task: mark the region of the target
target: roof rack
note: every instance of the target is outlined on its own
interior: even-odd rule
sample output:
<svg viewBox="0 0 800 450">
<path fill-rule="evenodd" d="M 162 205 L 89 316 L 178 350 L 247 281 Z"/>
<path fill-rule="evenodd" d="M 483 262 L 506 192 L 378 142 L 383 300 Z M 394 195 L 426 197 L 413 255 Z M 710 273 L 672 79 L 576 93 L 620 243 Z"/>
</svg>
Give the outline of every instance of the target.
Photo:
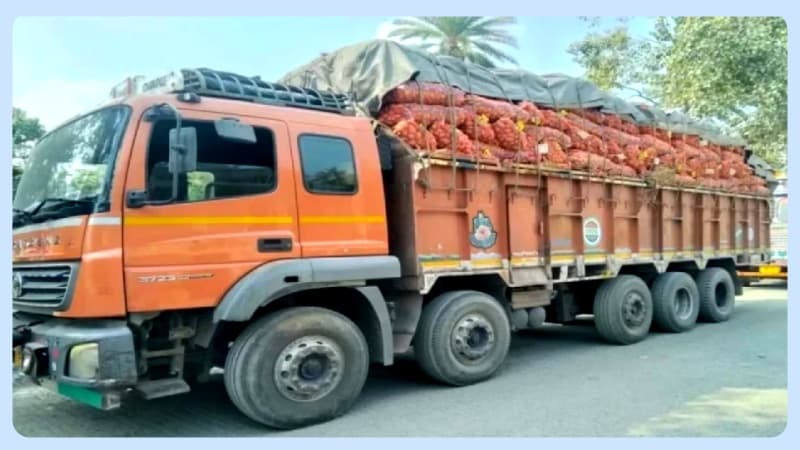
<svg viewBox="0 0 800 450">
<path fill-rule="evenodd" d="M 248 77 L 236 74 L 204 68 L 184 69 L 144 83 L 142 87 L 143 91 L 160 90 L 166 89 L 172 92 L 190 92 L 205 96 L 235 99 L 280 106 L 296 107 L 350 115 L 355 114 L 350 98 L 346 95 L 277 83 L 266 82 L 257 77 Z"/>
</svg>

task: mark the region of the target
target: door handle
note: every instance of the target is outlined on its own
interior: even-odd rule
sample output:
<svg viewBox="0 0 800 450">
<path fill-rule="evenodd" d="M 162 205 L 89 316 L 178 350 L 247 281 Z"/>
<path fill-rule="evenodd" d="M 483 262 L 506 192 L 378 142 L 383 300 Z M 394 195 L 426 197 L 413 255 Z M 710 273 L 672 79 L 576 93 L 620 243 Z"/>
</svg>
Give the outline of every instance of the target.
<svg viewBox="0 0 800 450">
<path fill-rule="evenodd" d="M 269 252 L 290 251 L 292 248 L 292 238 L 263 238 L 258 240 L 257 248 L 259 252 Z"/>
</svg>

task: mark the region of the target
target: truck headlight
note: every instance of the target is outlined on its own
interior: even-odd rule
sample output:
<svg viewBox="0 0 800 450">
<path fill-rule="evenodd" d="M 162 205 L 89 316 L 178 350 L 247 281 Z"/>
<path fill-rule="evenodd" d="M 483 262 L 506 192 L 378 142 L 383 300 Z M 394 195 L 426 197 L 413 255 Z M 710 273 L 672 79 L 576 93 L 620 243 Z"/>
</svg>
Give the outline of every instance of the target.
<svg viewBox="0 0 800 450">
<path fill-rule="evenodd" d="M 69 353 L 68 370 L 67 376 L 84 379 L 93 379 L 97 377 L 97 372 L 99 365 L 99 351 L 97 343 L 78 344 L 71 348 Z"/>
</svg>

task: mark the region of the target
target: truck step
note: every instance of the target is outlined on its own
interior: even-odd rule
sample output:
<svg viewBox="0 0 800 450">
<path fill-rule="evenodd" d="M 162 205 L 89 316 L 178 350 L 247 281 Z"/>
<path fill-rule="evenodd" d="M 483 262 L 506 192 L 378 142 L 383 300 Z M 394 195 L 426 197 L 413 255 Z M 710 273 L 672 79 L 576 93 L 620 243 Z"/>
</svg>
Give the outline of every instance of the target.
<svg viewBox="0 0 800 450">
<path fill-rule="evenodd" d="M 135 386 L 135 390 L 144 398 L 148 400 L 175 395 L 187 393 L 191 390 L 190 386 L 185 380 L 176 378 L 167 378 L 165 379 L 153 380 L 140 382 Z"/>
</svg>

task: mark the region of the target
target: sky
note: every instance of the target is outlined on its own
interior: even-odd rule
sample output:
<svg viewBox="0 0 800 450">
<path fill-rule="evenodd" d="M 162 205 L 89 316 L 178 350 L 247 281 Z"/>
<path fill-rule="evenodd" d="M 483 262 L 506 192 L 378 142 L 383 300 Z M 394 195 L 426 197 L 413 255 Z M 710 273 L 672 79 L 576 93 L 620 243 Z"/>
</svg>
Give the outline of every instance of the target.
<svg viewBox="0 0 800 450">
<path fill-rule="evenodd" d="M 75 18 L 61 17 L 46 18 L 23 17 L 14 22 L 12 42 L 12 93 L 13 105 L 40 119 L 48 131 L 68 119 L 104 102 L 113 86 L 128 77 L 136 75 L 155 76 L 180 68 L 205 67 L 274 80 L 325 52 L 366 40 L 387 37 L 393 17 L 234 17 L 182 18 L 178 17 L 142 18 L 120 17 Z M 508 49 L 522 67 L 535 73 L 563 73 L 574 76 L 581 76 L 583 71 L 567 52 L 568 46 L 591 31 L 588 23 L 576 17 L 518 17 L 518 23 L 509 29 L 519 40 L 519 49 Z M 646 35 L 652 24 L 652 18 L 636 18 L 628 21 L 634 35 Z M 603 18 L 599 29 L 615 26 L 615 18 Z"/>
</svg>

